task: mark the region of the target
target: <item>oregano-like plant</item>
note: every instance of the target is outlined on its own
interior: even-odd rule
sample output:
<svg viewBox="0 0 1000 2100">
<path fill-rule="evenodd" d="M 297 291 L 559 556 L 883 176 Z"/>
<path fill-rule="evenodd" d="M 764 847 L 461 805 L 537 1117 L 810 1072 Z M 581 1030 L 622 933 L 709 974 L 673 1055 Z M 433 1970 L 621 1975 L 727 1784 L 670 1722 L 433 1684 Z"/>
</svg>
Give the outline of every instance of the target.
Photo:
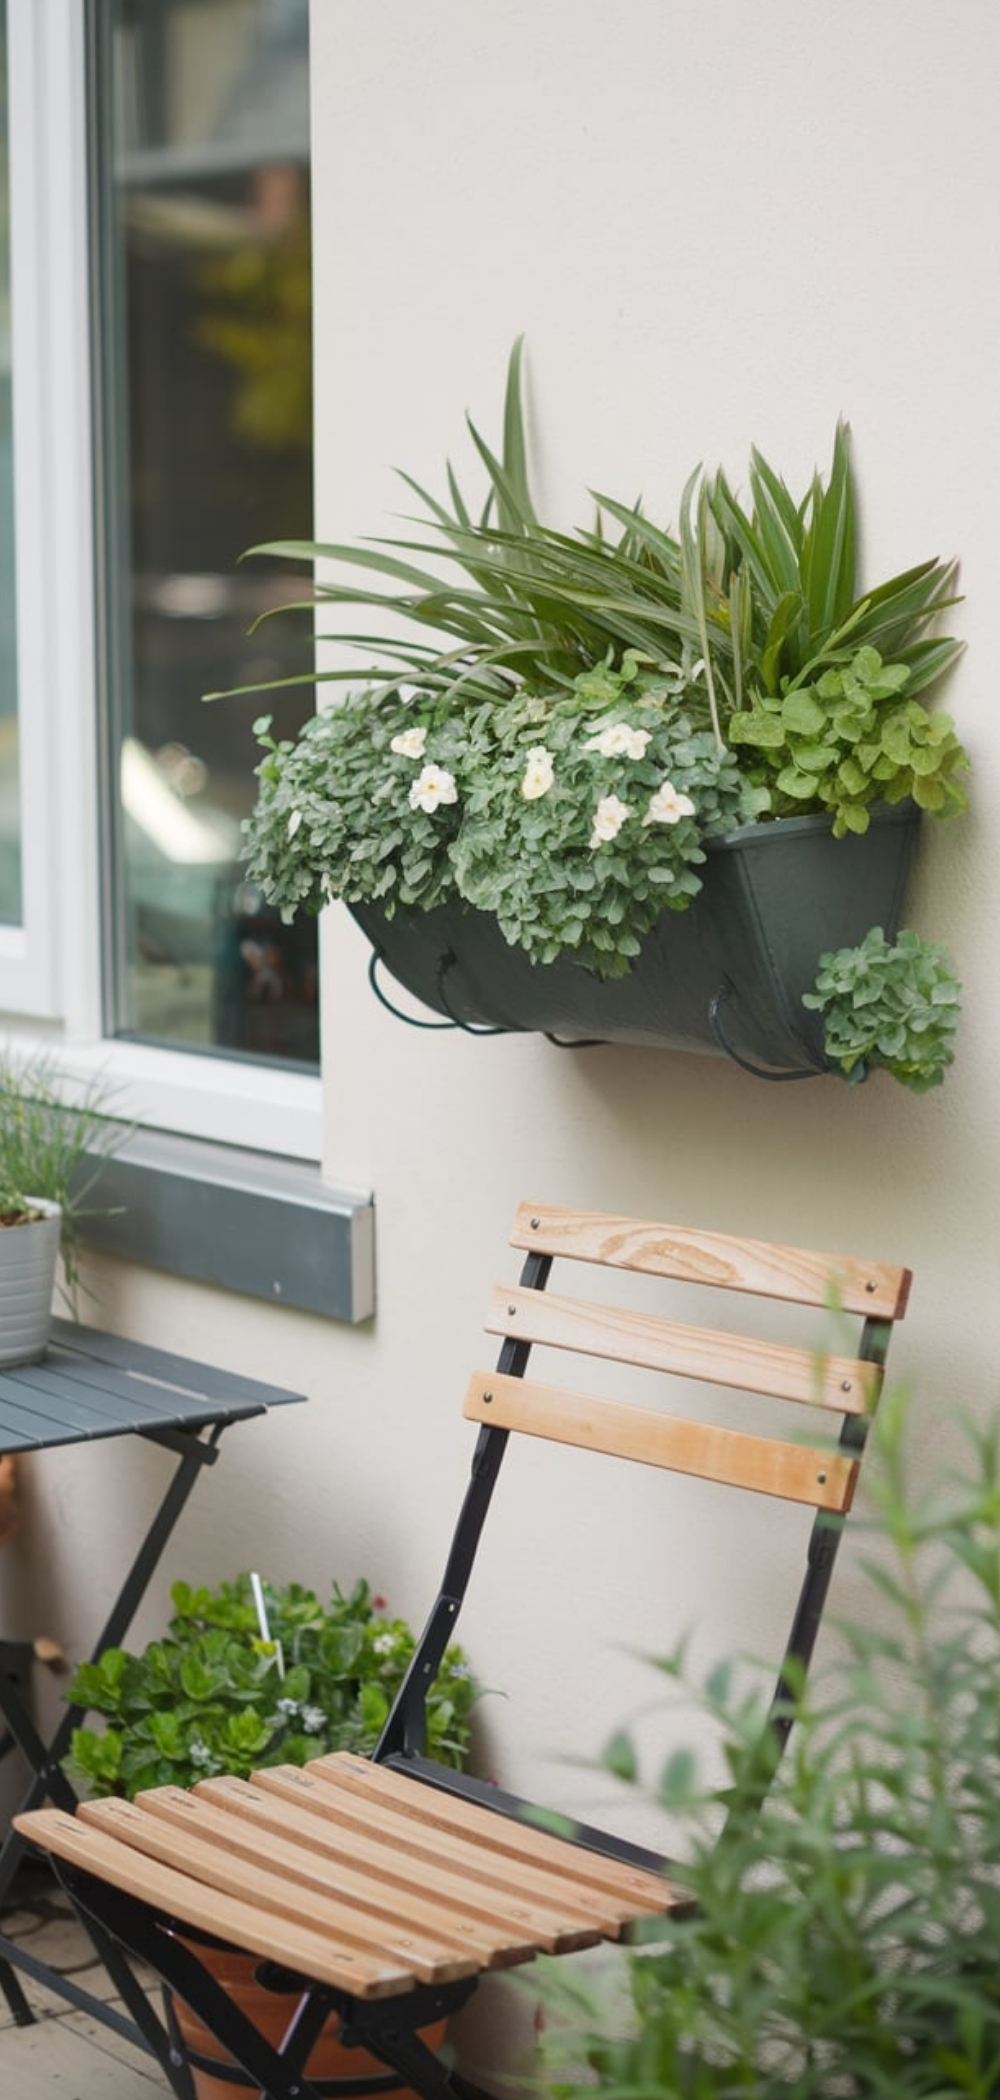
<svg viewBox="0 0 1000 2100">
<path fill-rule="evenodd" d="M 874 927 L 860 945 L 821 955 L 815 991 L 803 995 L 803 1005 L 823 1015 L 825 1054 L 849 1081 L 857 1084 L 881 1067 L 914 1092 L 923 1092 L 941 1083 L 946 1069 L 953 1061 L 953 1040 L 960 1014 L 961 986 L 953 974 L 943 947 L 925 940 L 912 930 L 903 931 L 892 945 L 880 927 Z"/>
</svg>

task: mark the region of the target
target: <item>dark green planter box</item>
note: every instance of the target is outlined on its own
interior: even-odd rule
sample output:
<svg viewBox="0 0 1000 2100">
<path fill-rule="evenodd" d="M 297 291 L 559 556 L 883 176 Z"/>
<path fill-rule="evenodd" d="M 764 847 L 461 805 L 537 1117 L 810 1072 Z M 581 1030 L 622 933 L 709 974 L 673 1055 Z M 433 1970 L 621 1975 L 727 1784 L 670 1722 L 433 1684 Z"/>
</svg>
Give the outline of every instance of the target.
<svg viewBox="0 0 1000 2100">
<path fill-rule="evenodd" d="M 454 901 L 429 913 L 400 911 L 391 920 L 375 905 L 350 907 L 391 976 L 434 1012 L 463 1025 L 539 1031 L 565 1042 L 589 1040 L 724 1054 L 716 1025 L 735 1054 L 756 1064 L 804 1073 L 823 1069 L 821 1021 L 801 1006 L 801 995 L 813 986 L 821 952 L 859 943 L 872 925 L 881 925 L 890 940 L 897 933 L 920 813 L 907 803 L 876 812 L 867 834 L 835 840 L 825 817 L 809 816 L 743 827 L 708 848 L 703 890 L 686 912 L 665 912 L 648 936 L 628 978 L 603 983 L 571 958 L 540 966 L 506 942 L 493 918 Z"/>
</svg>

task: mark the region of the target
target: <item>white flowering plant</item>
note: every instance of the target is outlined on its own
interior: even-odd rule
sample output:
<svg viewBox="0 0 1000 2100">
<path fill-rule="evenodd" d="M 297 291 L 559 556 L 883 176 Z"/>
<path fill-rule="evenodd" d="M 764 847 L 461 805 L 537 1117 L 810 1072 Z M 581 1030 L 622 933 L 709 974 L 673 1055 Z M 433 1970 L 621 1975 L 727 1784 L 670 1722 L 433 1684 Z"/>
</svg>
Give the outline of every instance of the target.
<svg viewBox="0 0 1000 2100">
<path fill-rule="evenodd" d="M 541 963 L 568 952 L 603 978 L 623 975 L 663 909 L 684 909 L 701 887 L 704 842 L 757 815 L 767 797 L 741 774 L 736 758 L 676 705 L 677 681 L 630 650 L 617 670 L 605 662 L 563 687 L 472 704 L 461 710 L 422 694 L 356 695 L 310 722 L 295 745 L 275 745 L 267 718 L 256 726 L 265 748 L 257 807 L 250 823 L 250 873 L 284 909 L 315 911 L 332 895 L 351 903 L 378 902 L 390 916 L 399 905 L 428 910 L 452 896 L 495 916 L 506 938 Z"/>
<path fill-rule="evenodd" d="M 692 476 L 679 499 L 677 533 L 655 524 L 642 509 L 600 494 L 595 527 L 565 535 L 540 520 L 529 483 L 519 342 L 510 356 L 500 456 L 468 425 L 488 485 L 485 506 L 467 501 L 449 464 L 447 501 L 401 475 L 424 509 L 415 527 L 358 545 L 284 541 L 251 551 L 315 565 L 316 584 L 298 608 L 336 607 L 338 663 L 318 675 L 344 683 L 347 697 L 303 728 L 296 743 L 273 741 L 267 717 L 255 725 L 264 747 L 257 806 L 245 829 L 252 878 L 284 913 L 318 910 L 328 899 L 430 910 L 452 897 L 494 914 L 507 940 L 543 963 L 567 953 L 601 976 L 624 975 L 662 908 L 683 909 L 698 892 L 705 842 L 745 821 L 820 813 L 838 837 L 867 830 L 872 805 L 909 800 L 942 817 L 964 808 L 967 759 L 949 715 L 928 709 L 922 696 L 954 663 L 961 645 L 935 629 L 954 599 L 955 563 L 931 559 L 859 593 L 857 503 L 847 426 L 838 425 L 828 481 L 816 474 L 800 502 L 756 450 L 750 459 L 748 504 L 737 499 L 722 473 Z M 378 638 L 344 629 L 360 607 L 377 611 Z M 362 682 L 341 660 L 353 648 L 367 658 Z"/>
<path fill-rule="evenodd" d="M 415 1649 L 414 1633 L 404 1619 L 388 1617 L 384 1602 L 361 1580 L 346 1594 L 336 1587 L 328 1604 L 303 1585 L 262 1585 L 269 1639 L 262 1637 L 249 1574 L 211 1590 L 178 1582 L 172 1589 L 174 1612 L 166 1639 L 151 1642 L 140 1656 L 115 1647 L 77 1669 L 65 1695 L 70 1703 L 105 1718 L 105 1728 L 76 1727 L 70 1752 L 73 1769 L 91 1794 L 133 1796 L 144 1788 L 167 1784 L 186 1786 L 223 1772 L 246 1778 L 253 1769 L 280 1763 L 300 1765 L 330 1750 L 372 1750 Z M 427 1752 L 440 1762 L 460 1767 L 468 1752 L 471 1710 L 478 1692 L 464 1652 L 455 1644 L 448 1648 L 427 1701 Z"/>
</svg>

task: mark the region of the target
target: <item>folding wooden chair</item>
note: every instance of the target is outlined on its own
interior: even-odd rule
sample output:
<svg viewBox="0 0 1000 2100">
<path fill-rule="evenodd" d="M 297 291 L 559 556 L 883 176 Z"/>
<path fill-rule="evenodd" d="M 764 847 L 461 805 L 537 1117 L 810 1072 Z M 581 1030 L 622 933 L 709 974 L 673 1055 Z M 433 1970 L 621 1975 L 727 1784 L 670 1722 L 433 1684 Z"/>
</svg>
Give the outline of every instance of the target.
<svg viewBox="0 0 1000 2100">
<path fill-rule="evenodd" d="M 203 1781 L 191 1793 L 166 1786 L 127 1801 L 83 1802 L 74 1816 L 53 1808 L 18 1818 L 18 1829 L 52 1856 L 75 1902 L 187 2003 L 267 2100 L 312 2100 L 319 2089 L 303 2073 L 316 2037 L 331 2011 L 340 2017 L 343 2041 L 358 2045 L 428 2100 L 465 2100 L 476 2091 L 416 2031 L 449 2018 L 487 1972 L 616 1937 L 681 1900 L 656 1855 L 577 1823 L 566 1840 L 529 1804 L 423 1757 L 424 1696 L 455 1628 L 501 1463 L 514 1431 L 576 1445 L 812 1507 L 816 1515 L 769 1724 L 783 1740 L 789 1659 L 808 1665 L 882 1375 L 892 1322 L 904 1311 L 910 1274 L 898 1267 L 627 1218 L 524 1204 L 517 1213 L 511 1243 L 527 1255 L 519 1283 L 493 1292 L 486 1329 L 503 1337 L 497 1370 L 472 1375 L 464 1413 L 479 1426 L 470 1479 L 436 1601 L 374 1758 L 330 1754 L 303 1768 L 265 1769 L 249 1783 L 226 1777 Z M 527 1375 L 534 1345 L 671 1376 L 691 1380 L 756 1396 L 798 1404 L 798 1425 L 785 1440 L 703 1419 L 547 1385 Z M 665 1283 L 738 1293 L 815 1308 L 835 1304 L 864 1323 L 855 1354 L 832 1354 L 664 1319 Z M 209 1975 L 183 1934 L 186 1927 L 259 1957 L 265 1980 L 291 1994 L 284 2040 L 267 2044 Z M 553 1260 L 566 1257 L 586 1283 L 596 1267 L 652 1278 L 657 1309 L 638 1311 L 546 1291 Z M 181 2100 L 192 2092 L 172 2034 L 165 2037 L 161 2062 Z"/>
</svg>

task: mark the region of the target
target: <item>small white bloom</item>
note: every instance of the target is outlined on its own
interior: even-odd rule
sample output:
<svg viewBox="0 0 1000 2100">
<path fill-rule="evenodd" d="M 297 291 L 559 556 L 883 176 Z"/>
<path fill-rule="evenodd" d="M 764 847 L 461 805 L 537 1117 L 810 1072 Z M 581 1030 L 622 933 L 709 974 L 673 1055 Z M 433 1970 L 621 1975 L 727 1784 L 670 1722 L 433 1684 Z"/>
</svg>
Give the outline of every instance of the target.
<svg viewBox="0 0 1000 2100">
<path fill-rule="evenodd" d="M 447 770 L 432 764 L 426 764 L 409 790 L 409 800 L 411 808 L 433 813 L 440 804 L 454 804 L 458 798 L 457 786 L 453 775 Z"/>
<path fill-rule="evenodd" d="M 668 779 L 664 779 L 659 788 L 650 800 L 647 811 L 643 819 L 644 824 L 660 823 L 675 824 L 683 817 L 695 815 L 695 805 L 689 796 L 678 791 Z"/>
<path fill-rule="evenodd" d="M 584 750 L 597 752 L 604 757 L 623 756 L 633 760 L 642 759 L 651 737 L 651 732 L 632 728 L 627 723 L 617 722 L 606 725 L 585 743 Z"/>
<path fill-rule="evenodd" d="M 289 1718 L 295 1716 L 299 1710 L 299 1701 L 284 1696 L 277 1701 L 277 1710 Z"/>
<path fill-rule="evenodd" d="M 591 849 L 613 840 L 631 813 L 631 808 L 613 794 L 600 799 L 595 810 L 592 835 L 589 842 Z"/>
<path fill-rule="evenodd" d="M 553 785 L 554 771 L 552 756 L 545 746 L 538 746 L 530 748 L 521 787 L 522 797 L 527 800 L 535 800 L 545 795 Z"/>
<path fill-rule="evenodd" d="M 396 1644 L 395 1637 L 392 1633 L 386 1632 L 374 1637 L 372 1644 L 374 1653 L 381 1655 L 387 1655 L 393 1652 Z"/>
<path fill-rule="evenodd" d="M 417 760 L 423 756 L 426 742 L 427 730 L 425 726 L 418 726 L 401 732 L 391 740 L 390 749 L 394 754 Z"/>
<path fill-rule="evenodd" d="M 201 1768 L 212 1765 L 213 1761 L 212 1754 L 203 1739 L 196 1737 L 189 1742 L 188 1749 L 188 1754 L 191 1764 Z"/>
<path fill-rule="evenodd" d="M 326 1719 L 324 1711 L 316 1706 L 305 1706 L 302 1710 L 301 1718 L 303 1731 L 307 1733 L 318 1733 L 323 1729 Z"/>
<path fill-rule="evenodd" d="M 302 809 L 297 807 L 292 810 L 288 820 L 287 833 L 289 840 L 295 836 L 302 822 Z"/>
</svg>

